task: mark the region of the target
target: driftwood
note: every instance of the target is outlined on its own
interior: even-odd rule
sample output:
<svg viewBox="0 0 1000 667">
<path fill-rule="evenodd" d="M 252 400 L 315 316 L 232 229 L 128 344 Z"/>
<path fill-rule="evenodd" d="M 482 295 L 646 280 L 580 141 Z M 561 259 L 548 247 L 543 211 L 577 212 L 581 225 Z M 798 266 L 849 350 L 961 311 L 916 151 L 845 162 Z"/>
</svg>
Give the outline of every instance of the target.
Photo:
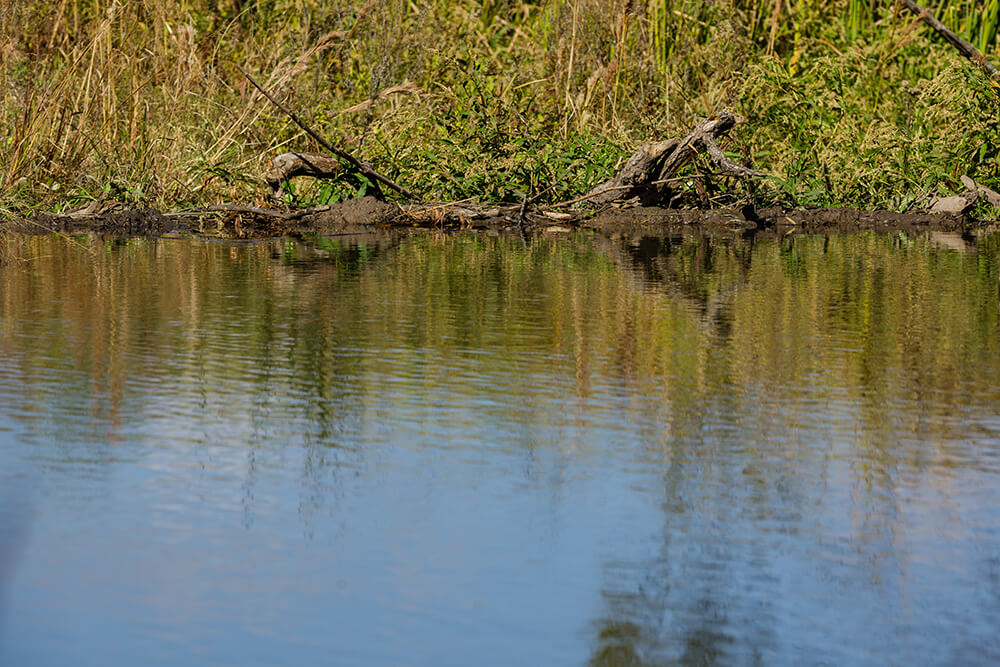
<svg viewBox="0 0 1000 667">
<path fill-rule="evenodd" d="M 930 27 L 955 48 L 966 58 L 978 65 L 991 77 L 1000 80 L 1000 73 L 995 66 L 988 62 L 983 54 L 977 50 L 974 46 L 943 25 L 928 9 L 921 7 L 911 0 L 900 0 L 902 5 L 904 6 Z"/>
<path fill-rule="evenodd" d="M 678 189 L 676 174 L 701 152 L 705 152 L 723 173 L 743 178 L 764 177 L 765 174 L 735 164 L 726 157 L 716 140 L 740 122 L 736 116 L 725 110 L 702 121 L 683 139 L 646 142 L 626 162 L 616 175 L 579 198 L 534 210 L 546 218 L 558 220 L 572 216 L 552 210 L 584 203 L 603 205 L 628 202 L 644 205 L 669 205 Z M 534 201 L 526 196 L 519 205 L 501 206 L 490 204 L 483 206 L 469 202 L 403 204 L 398 208 L 402 216 L 418 224 L 453 222 L 463 223 L 486 218 L 509 218 L 523 228 L 532 210 Z M 271 167 L 263 176 L 274 195 L 278 195 L 282 183 L 296 176 L 351 180 L 359 172 L 346 163 L 339 151 L 333 157 L 319 154 L 291 152 L 273 157 Z M 266 215 L 268 210 L 255 209 L 241 212 Z M 288 220 L 289 213 L 276 211 L 274 217 Z"/>
<path fill-rule="evenodd" d="M 563 204 L 575 204 L 585 200 L 595 204 L 606 204 L 614 201 L 638 198 L 643 204 L 652 203 L 651 199 L 659 199 L 660 195 L 651 186 L 667 157 L 673 153 L 680 143 L 679 139 L 673 138 L 665 141 L 651 142 L 642 145 L 626 162 L 616 175 L 598 186 L 585 196 Z"/>
<path fill-rule="evenodd" d="M 272 159 L 272 167 L 264 173 L 264 179 L 270 188 L 273 196 L 278 197 L 282 183 L 298 176 L 308 176 L 320 179 L 340 179 L 345 177 L 345 166 L 339 159 L 321 154 L 291 152 L 280 154 Z"/>
<path fill-rule="evenodd" d="M 960 177 L 961 183 L 971 192 L 985 199 L 989 204 L 995 208 L 1000 209 L 1000 194 L 993 190 L 975 181 L 966 175 Z"/>
<path fill-rule="evenodd" d="M 555 206 L 571 205 L 586 200 L 596 204 L 633 201 L 641 205 L 655 205 L 669 200 L 676 174 L 703 149 L 724 173 L 744 178 L 767 176 L 761 173 L 735 164 L 726 157 L 716 140 L 737 124 L 738 118 L 728 111 L 723 111 L 700 122 L 684 140 L 673 139 L 643 144 L 626 162 L 622 169 L 613 177 L 579 199 L 561 203 Z"/>
<path fill-rule="evenodd" d="M 304 122 L 293 112 L 286 107 L 237 64 L 236 67 L 256 89 L 262 93 L 267 99 L 324 148 L 346 164 L 350 171 L 364 175 L 374 183 L 384 185 L 402 195 L 407 199 L 419 201 L 419 197 L 378 172 L 367 163 L 359 160 L 345 151 L 334 146 Z"/>
</svg>

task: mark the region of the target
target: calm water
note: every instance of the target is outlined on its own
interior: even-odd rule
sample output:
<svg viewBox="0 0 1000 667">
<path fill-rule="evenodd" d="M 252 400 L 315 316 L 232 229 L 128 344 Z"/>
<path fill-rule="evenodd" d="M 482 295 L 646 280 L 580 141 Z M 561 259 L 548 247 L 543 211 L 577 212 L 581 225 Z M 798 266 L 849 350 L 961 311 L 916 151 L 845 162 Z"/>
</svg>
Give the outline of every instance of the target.
<svg viewBox="0 0 1000 667">
<path fill-rule="evenodd" d="M 860 235 L 772 239 L 640 239 L 573 236 L 538 239 L 424 235 L 239 246 L 178 240 L 107 242 L 50 238 L 14 239 L 0 268 L 0 663 L 12 665 L 245 665 L 986 664 L 1000 660 L 1000 332 L 998 328 L 999 237 Z"/>
</svg>

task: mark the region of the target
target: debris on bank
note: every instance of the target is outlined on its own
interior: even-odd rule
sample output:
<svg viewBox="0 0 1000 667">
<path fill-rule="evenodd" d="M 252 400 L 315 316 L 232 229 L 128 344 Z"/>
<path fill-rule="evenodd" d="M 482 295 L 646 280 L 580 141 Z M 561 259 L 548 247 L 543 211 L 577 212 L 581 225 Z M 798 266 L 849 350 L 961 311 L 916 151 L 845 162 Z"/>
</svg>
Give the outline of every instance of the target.
<svg viewBox="0 0 1000 667">
<path fill-rule="evenodd" d="M 780 228 L 795 231 L 878 229 L 907 229 L 962 230 L 976 224 L 966 216 L 981 199 L 1000 211 L 1000 194 L 964 176 L 961 181 L 968 191 L 959 195 L 929 198 L 921 211 L 900 213 L 837 208 L 788 210 L 777 208 L 759 210 L 749 203 L 735 208 L 712 209 L 704 195 L 704 175 L 677 177 L 682 168 L 704 153 L 722 176 L 747 181 L 750 193 L 766 174 L 730 160 L 719 145 L 719 139 L 742 120 L 726 110 L 699 122 L 685 138 L 646 142 L 624 162 L 617 174 L 576 199 L 549 205 L 537 204 L 537 198 L 512 203 L 426 202 L 375 171 L 372 167 L 331 146 L 333 156 L 309 153 L 284 153 L 274 158 L 263 179 L 269 188 L 274 207 L 227 204 L 173 214 L 128 206 L 119 202 L 96 201 L 66 214 L 40 214 L 26 221 L 7 223 L 10 230 L 24 232 L 96 233 L 120 236 L 161 236 L 172 233 L 237 239 L 291 236 L 345 234 L 380 228 L 549 232 L 583 229 L 656 233 L 697 229 L 714 232 Z M 400 203 L 387 202 L 380 187 L 373 188 L 375 194 L 328 205 L 306 208 L 287 208 L 279 198 L 286 181 L 302 176 L 355 182 L 361 177 L 372 179 L 404 196 Z M 692 188 L 706 206 L 699 208 L 676 208 L 680 203 L 691 200 Z"/>
</svg>

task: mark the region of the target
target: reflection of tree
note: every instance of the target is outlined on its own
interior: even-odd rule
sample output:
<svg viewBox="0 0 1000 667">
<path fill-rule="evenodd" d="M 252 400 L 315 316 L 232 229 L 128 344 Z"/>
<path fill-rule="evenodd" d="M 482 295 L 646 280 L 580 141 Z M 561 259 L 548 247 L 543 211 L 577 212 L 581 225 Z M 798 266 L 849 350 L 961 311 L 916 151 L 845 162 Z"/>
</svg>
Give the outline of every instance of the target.
<svg viewBox="0 0 1000 667">
<path fill-rule="evenodd" d="M 41 438 L 87 444 L 48 452 L 52 464 L 107 466 L 132 437 L 155 438 L 135 429 L 154 422 L 191 446 L 170 463 L 183 469 L 185 456 L 216 465 L 205 452 L 222 439 L 242 479 L 244 521 L 252 522 L 264 476 L 292 469 L 305 531 L 320 524 L 315 517 L 337 503 L 374 450 L 390 439 L 394 447 L 446 447 L 460 459 L 463 447 L 488 460 L 496 450 L 518 458 L 525 479 L 552 487 L 552 505 L 563 502 L 565 471 L 607 455 L 608 443 L 592 427 L 617 420 L 642 442 L 634 454 L 644 467 L 662 466 L 662 525 L 653 536 L 657 554 L 607 566 L 606 610 L 596 628 L 595 664 L 723 661 L 772 642 L 774 609 L 755 606 L 772 573 L 769 557 L 783 546 L 778 530 L 794 537 L 810 507 L 833 503 L 850 514 L 851 545 L 873 581 L 885 582 L 905 568 L 894 541 L 902 512 L 900 467 L 922 474 L 937 464 L 932 482 L 947 491 L 950 470 L 962 467 L 963 416 L 995 411 L 998 368 L 996 246 L 981 242 L 977 255 L 935 250 L 922 240 L 868 235 L 774 239 L 584 237 L 521 239 L 435 234 L 349 241 L 279 242 L 242 248 L 204 243 L 134 241 L 86 253 L 55 238 L 27 242 L 31 270 L 0 273 L 0 351 L 12 361 L 18 419 Z M 824 437 L 824 419 L 844 424 L 853 437 Z M 94 441 L 94 424 L 114 436 Z M 900 413 L 900 406 L 921 406 L 914 414 Z"/>
<path fill-rule="evenodd" d="M 727 339 L 731 323 L 731 306 L 734 293 L 743 284 L 750 269 L 753 244 L 751 239 L 710 236 L 617 238 L 603 237 L 594 238 L 595 247 L 631 279 L 635 288 L 641 291 L 659 290 L 690 305 L 694 312 L 699 314 L 702 326 L 719 338 Z"/>
<path fill-rule="evenodd" d="M 990 409 L 971 392 L 953 390 L 958 381 L 990 386 L 998 346 L 981 324 L 995 319 L 995 260 L 933 250 L 924 240 L 863 234 L 839 237 L 789 237 L 770 244 L 714 239 L 595 239 L 595 246 L 631 279 L 630 289 L 683 304 L 705 336 L 683 375 L 667 375 L 661 446 L 665 452 L 662 546 L 659 555 L 632 563 L 608 563 L 604 592 L 606 612 L 596 626 L 593 664 L 701 664 L 762 659 L 774 639 L 767 586 L 749 591 L 747 581 L 776 577 L 768 564 L 771 551 L 782 543 L 768 534 L 774 524 L 795 536 L 806 508 L 847 514 L 861 580 L 890 591 L 905 583 L 907 553 L 898 546 L 901 489 L 896 470 L 901 464 L 927 471 L 920 458 L 934 457 L 936 446 L 927 437 L 947 440 L 959 416 L 969 408 L 953 403 L 959 395 Z M 825 429 L 824 403 L 839 411 L 840 429 L 857 419 L 856 437 L 848 443 L 832 443 Z M 718 414 L 739 415 L 739 433 L 710 435 Z M 939 418 L 900 415 L 899 407 L 915 397 L 919 406 Z M 831 468 L 831 454 L 850 462 L 842 479 Z M 670 330 L 680 346 L 686 332 L 672 324 Z M 839 485 L 821 493 L 815 482 Z M 807 390 L 803 404 L 792 393 Z M 968 364 L 969 351 L 982 365 Z"/>
<path fill-rule="evenodd" d="M 633 289 L 661 293 L 684 305 L 697 320 L 699 329 L 709 334 L 706 353 L 698 354 L 693 375 L 707 379 L 686 391 L 671 391 L 668 453 L 665 457 L 663 510 L 666 518 L 659 555 L 644 563 L 611 563 L 604 595 L 608 614 L 599 621 L 592 665 L 674 664 L 699 665 L 732 662 L 732 650 L 757 662 L 771 640 L 771 616 L 765 603 L 740 599 L 741 576 L 766 576 L 767 565 L 750 566 L 746 561 L 769 559 L 727 532 L 715 534 L 711 525 L 740 524 L 741 501 L 760 505 L 749 514 L 766 518 L 775 514 L 774 499 L 765 486 L 764 471 L 770 467 L 716 450 L 727 442 L 705 437 L 714 413 L 741 414 L 755 409 L 718 390 L 718 382 L 733 382 L 733 323 L 737 298 L 749 288 L 754 246 L 751 239 L 692 237 L 680 239 L 599 240 L 599 248 L 627 275 L 633 276 Z M 749 493 L 728 495 L 725 490 L 742 488 L 750 481 Z M 706 495 L 702 488 L 716 489 L 721 496 Z"/>
<path fill-rule="evenodd" d="M 771 629 L 775 617 L 768 601 L 749 592 L 750 581 L 771 578 L 767 547 L 745 539 L 746 513 L 769 521 L 778 511 L 775 506 L 786 502 L 751 481 L 750 490 L 741 489 L 747 482 L 746 460 L 735 457 L 724 444 L 701 436 L 708 426 L 705 413 L 694 404 L 685 407 L 683 418 L 672 426 L 676 436 L 662 475 L 665 524 L 658 536 L 661 542 L 658 553 L 643 563 L 609 562 L 603 593 L 607 614 L 597 622 L 597 639 L 590 663 L 596 665 L 701 665 L 738 662 L 756 664 L 774 640 Z"/>
</svg>

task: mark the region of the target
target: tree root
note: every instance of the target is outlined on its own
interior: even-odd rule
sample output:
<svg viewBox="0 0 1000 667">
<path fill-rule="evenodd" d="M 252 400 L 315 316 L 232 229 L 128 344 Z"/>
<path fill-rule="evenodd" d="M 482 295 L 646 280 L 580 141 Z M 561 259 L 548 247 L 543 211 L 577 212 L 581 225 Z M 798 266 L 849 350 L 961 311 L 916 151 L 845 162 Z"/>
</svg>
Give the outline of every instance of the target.
<svg viewBox="0 0 1000 667">
<path fill-rule="evenodd" d="M 727 159 L 716 138 L 725 134 L 741 120 L 728 111 L 722 111 L 699 123 L 686 138 L 646 143 L 635 152 L 616 175 L 595 188 L 583 197 L 556 205 L 556 207 L 575 204 L 585 200 L 595 204 L 606 204 L 632 202 L 645 206 L 658 205 L 665 201 L 669 202 L 675 193 L 671 186 L 676 182 L 675 175 L 702 150 L 706 151 L 712 160 L 725 173 L 744 178 L 765 177 L 765 174 L 738 165 Z"/>
</svg>

